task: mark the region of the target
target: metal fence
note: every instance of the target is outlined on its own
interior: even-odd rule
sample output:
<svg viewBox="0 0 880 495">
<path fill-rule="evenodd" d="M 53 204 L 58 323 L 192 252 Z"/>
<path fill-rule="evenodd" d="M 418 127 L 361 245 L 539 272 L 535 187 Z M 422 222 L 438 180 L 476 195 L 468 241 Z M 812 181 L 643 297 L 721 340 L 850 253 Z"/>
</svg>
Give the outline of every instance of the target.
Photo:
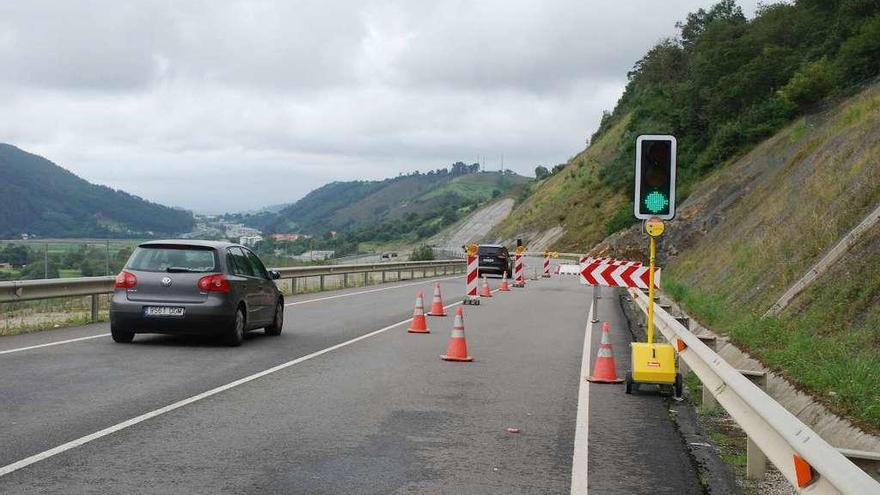
<svg viewBox="0 0 880 495">
<path fill-rule="evenodd" d="M 844 453 L 829 444 L 810 428 L 766 393 L 752 379 L 761 378 L 734 368 L 698 337 L 661 307 L 655 306 L 655 324 L 667 341 L 676 345 L 680 362 L 684 363 L 697 375 L 704 387 L 740 426 L 748 436 L 748 463 L 762 463 L 769 460 L 800 493 L 861 495 L 880 494 L 880 484 L 847 458 Z M 629 293 L 642 311 L 647 311 L 648 296 L 640 290 L 630 288 Z"/>
<path fill-rule="evenodd" d="M 436 260 L 438 261 L 405 262 L 287 267 L 273 269 L 281 274 L 280 285 L 289 281 L 288 291 L 296 295 L 301 280 L 318 279 L 318 290 L 325 290 L 326 277 L 334 276 L 342 278 L 342 287 L 348 287 L 352 277 L 362 276 L 363 285 L 368 285 L 372 274 L 378 274 L 380 283 L 387 282 L 389 273 L 397 274 L 393 280 L 402 280 L 408 274 L 409 278 L 436 276 L 463 272 L 465 268 L 464 260 Z M 91 314 L 93 322 L 98 319 L 99 296 L 112 293 L 114 289 L 115 276 L 101 276 L 0 282 L 0 303 L 10 303 L 55 298 L 83 296 L 91 296 Z"/>
</svg>

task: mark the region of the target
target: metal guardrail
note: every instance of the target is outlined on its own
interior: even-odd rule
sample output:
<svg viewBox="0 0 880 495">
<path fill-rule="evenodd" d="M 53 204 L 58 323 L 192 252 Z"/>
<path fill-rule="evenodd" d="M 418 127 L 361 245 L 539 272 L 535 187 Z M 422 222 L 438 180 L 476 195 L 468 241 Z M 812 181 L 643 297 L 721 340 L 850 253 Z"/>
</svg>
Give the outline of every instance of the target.
<svg viewBox="0 0 880 495">
<path fill-rule="evenodd" d="M 880 484 L 845 457 L 839 450 L 832 446 L 717 354 L 664 309 L 655 305 L 655 323 L 664 337 L 678 349 L 685 346 L 679 353 L 679 358 L 685 362 L 717 400 L 734 419 L 763 453 L 800 493 L 860 495 L 880 494 Z M 794 455 L 809 464 L 814 479 L 808 484 L 800 488 Z M 643 311 L 647 311 L 648 297 L 641 290 L 629 289 L 632 298 Z"/>
<path fill-rule="evenodd" d="M 0 282 L 0 303 L 27 301 L 61 297 L 86 296 L 94 296 L 113 292 L 115 277 L 110 276 L 87 277 Z M 292 286 L 295 293 L 295 279 L 310 277 L 321 277 L 321 290 L 323 290 L 323 277 L 337 275 L 346 276 L 343 284 L 347 283 L 347 274 L 362 274 L 366 276 L 371 273 L 383 273 L 382 281 L 385 281 L 385 272 L 424 272 L 433 271 L 436 275 L 441 268 L 446 272 L 466 267 L 464 260 L 439 260 L 437 261 L 403 262 L 394 262 L 342 265 L 323 265 L 275 268 L 281 275 L 281 279 L 293 279 Z M 93 298 L 93 308 L 97 307 Z"/>
</svg>

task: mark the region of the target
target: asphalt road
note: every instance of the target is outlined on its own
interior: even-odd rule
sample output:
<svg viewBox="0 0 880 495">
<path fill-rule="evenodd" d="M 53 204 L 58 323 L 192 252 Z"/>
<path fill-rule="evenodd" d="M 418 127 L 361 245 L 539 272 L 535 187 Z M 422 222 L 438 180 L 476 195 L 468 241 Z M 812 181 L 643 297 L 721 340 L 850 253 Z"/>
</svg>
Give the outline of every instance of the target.
<svg viewBox="0 0 880 495">
<path fill-rule="evenodd" d="M 423 281 L 289 298 L 284 333 L 276 339 L 253 332 L 241 348 L 228 348 L 209 340 L 137 335 L 134 345 L 116 345 L 107 336 L 14 352 L 3 351 L 107 333 L 105 324 L 0 339 L 0 426 L 0 469 L 42 453 L 45 458 L 0 476 L 1 493 L 569 493 L 589 292 L 572 277 L 539 280 L 464 309 L 466 332 L 474 363 L 448 363 L 438 358 L 445 350 L 453 317 L 429 318 L 430 335 L 406 334 L 415 292 L 423 288 L 429 305 L 432 282 Z M 667 416 L 667 401 L 652 395 L 626 396 L 619 385 L 589 386 L 589 485 L 594 494 L 701 493 L 683 446 Z M 600 315 L 622 330 L 616 299 L 609 295 L 601 300 Z M 461 299 L 464 283 L 457 279 L 442 282 L 447 305 Z M 619 372 L 626 366 L 626 333 L 613 332 Z M 49 450 L 116 425 L 118 430 L 56 453 Z M 594 350 L 600 332 L 592 331 Z"/>
</svg>

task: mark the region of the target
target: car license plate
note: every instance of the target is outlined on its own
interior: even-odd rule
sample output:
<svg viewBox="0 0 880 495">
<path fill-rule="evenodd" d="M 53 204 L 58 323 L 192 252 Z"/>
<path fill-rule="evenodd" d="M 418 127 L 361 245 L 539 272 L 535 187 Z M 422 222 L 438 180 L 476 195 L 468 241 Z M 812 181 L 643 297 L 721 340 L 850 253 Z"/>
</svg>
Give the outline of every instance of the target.
<svg viewBox="0 0 880 495">
<path fill-rule="evenodd" d="M 185 308 L 181 307 L 153 306 L 144 307 L 144 317 L 183 317 L 185 314 Z"/>
<path fill-rule="evenodd" d="M 491 263 L 495 262 L 495 259 L 493 258 L 483 258 L 483 262 Z"/>
</svg>

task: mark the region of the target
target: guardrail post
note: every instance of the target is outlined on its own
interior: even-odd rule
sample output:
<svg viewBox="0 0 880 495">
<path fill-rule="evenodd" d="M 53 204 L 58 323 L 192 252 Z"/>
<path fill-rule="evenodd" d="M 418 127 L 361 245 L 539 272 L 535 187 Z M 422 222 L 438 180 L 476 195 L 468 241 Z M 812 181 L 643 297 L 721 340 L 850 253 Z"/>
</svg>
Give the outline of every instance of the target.
<svg viewBox="0 0 880 495">
<path fill-rule="evenodd" d="M 414 279 L 415 278 L 414 276 L 415 270 L 411 270 L 410 275 L 410 279 Z"/>
<path fill-rule="evenodd" d="M 91 322 L 98 322 L 99 306 L 99 294 L 94 294 L 90 296 L 91 304 Z"/>
<path fill-rule="evenodd" d="M 767 470 L 767 463 L 768 459 L 764 453 L 751 438 L 747 436 L 746 463 L 746 474 L 747 478 L 754 480 L 762 478 Z M 767 374 L 763 372 L 756 372 L 742 371 L 740 372 L 762 390 L 766 392 L 767 382 Z"/>
<path fill-rule="evenodd" d="M 320 291 L 324 291 L 325 289 L 325 277 L 326 276 L 323 275 L 319 276 L 319 289 Z"/>
<path fill-rule="evenodd" d="M 714 396 L 706 385 L 702 384 L 702 407 L 705 409 L 715 407 L 719 404 L 718 403 Z M 716 346 L 716 338 L 713 336 L 698 336 L 698 338 L 714 352 L 717 351 Z"/>
<path fill-rule="evenodd" d="M 343 288 L 347 288 L 348 284 L 348 273 L 344 273 L 343 276 Z"/>
<path fill-rule="evenodd" d="M 368 286 L 368 280 L 369 272 L 364 272 L 364 273 L 363 279 L 364 287 Z"/>
<path fill-rule="evenodd" d="M 295 295 L 296 294 L 297 278 L 293 277 L 295 278 L 291 278 L 291 286 L 290 284 L 291 295 Z"/>
<path fill-rule="evenodd" d="M 401 279 L 401 271 L 398 270 L 397 273 L 397 281 L 400 281 Z"/>
<path fill-rule="evenodd" d="M 592 313 L 593 317 L 590 323 L 595 323 L 599 321 L 598 310 L 598 286 L 593 286 L 592 291 Z"/>
<path fill-rule="evenodd" d="M 386 281 L 386 271 L 383 270 L 381 273 L 381 282 L 384 284 Z"/>
</svg>

